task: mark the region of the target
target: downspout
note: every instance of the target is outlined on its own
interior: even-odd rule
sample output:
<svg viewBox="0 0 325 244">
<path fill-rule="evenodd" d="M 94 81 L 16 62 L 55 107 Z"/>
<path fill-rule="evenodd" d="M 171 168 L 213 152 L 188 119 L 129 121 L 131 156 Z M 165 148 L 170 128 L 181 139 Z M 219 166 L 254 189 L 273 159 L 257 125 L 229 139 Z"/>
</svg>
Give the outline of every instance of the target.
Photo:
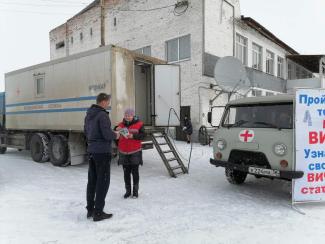
<svg viewBox="0 0 325 244">
<path fill-rule="evenodd" d="M 100 22 L 101 26 L 100 30 L 101 36 L 101 42 L 100 46 L 105 46 L 105 15 L 104 17 L 105 13 L 105 0 L 100 0 Z"/>
<path fill-rule="evenodd" d="M 66 35 L 65 42 L 66 52 L 66 56 L 69 56 L 69 35 L 68 30 L 69 32 L 68 24 L 68 20 L 65 24 L 65 31 Z"/>
<path fill-rule="evenodd" d="M 235 39 L 236 35 L 235 26 L 235 6 L 231 3 L 226 0 L 222 0 L 221 7 L 220 22 L 221 24 L 222 22 L 222 14 L 223 6 L 223 2 L 227 3 L 228 5 L 232 7 L 233 11 L 233 56 L 234 58 L 236 54 L 235 51 Z"/>
</svg>

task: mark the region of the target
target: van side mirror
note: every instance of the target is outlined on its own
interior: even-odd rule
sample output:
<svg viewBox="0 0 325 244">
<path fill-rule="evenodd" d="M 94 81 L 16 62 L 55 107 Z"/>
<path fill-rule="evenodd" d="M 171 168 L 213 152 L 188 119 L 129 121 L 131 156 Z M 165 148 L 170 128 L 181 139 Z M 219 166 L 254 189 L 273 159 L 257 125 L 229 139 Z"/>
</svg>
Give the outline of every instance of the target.
<svg viewBox="0 0 325 244">
<path fill-rule="evenodd" d="M 208 112 L 207 117 L 208 123 L 210 123 L 211 125 L 212 119 L 212 112 Z"/>
</svg>

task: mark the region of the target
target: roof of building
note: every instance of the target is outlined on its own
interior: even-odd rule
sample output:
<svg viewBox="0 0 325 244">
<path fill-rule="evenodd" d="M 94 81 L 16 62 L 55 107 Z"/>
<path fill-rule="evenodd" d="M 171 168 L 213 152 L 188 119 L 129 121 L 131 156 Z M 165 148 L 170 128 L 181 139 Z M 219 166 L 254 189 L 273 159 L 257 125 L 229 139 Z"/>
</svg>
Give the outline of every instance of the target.
<svg viewBox="0 0 325 244">
<path fill-rule="evenodd" d="M 291 54 L 300 54 L 292 48 L 277 37 L 271 32 L 255 20 L 253 18 L 249 17 L 241 16 L 241 20 L 247 25 L 258 32 L 259 33 L 266 38 L 283 48 Z"/>
<path fill-rule="evenodd" d="M 71 18 L 69 19 L 72 19 L 86 12 L 96 6 L 100 4 L 100 0 L 95 0 L 92 2 L 87 6 Z"/>
<path fill-rule="evenodd" d="M 325 57 L 325 54 L 321 55 L 287 55 L 287 58 L 304 67 L 310 71 L 314 73 L 319 73 L 320 63 L 321 58 Z"/>
</svg>

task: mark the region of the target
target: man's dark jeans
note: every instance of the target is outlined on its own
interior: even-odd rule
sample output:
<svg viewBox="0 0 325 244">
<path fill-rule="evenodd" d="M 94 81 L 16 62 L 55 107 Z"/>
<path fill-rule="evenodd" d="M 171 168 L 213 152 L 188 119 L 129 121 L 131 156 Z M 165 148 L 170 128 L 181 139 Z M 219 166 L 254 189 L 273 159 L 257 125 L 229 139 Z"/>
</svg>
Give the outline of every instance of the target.
<svg viewBox="0 0 325 244">
<path fill-rule="evenodd" d="M 88 173 L 87 196 L 87 210 L 91 210 L 95 207 L 95 213 L 100 213 L 104 210 L 105 202 L 106 195 L 108 191 L 110 183 L 110 169 L 111 153 L 94 153 L 89 155 L 89 168 Z"/>
</svg>

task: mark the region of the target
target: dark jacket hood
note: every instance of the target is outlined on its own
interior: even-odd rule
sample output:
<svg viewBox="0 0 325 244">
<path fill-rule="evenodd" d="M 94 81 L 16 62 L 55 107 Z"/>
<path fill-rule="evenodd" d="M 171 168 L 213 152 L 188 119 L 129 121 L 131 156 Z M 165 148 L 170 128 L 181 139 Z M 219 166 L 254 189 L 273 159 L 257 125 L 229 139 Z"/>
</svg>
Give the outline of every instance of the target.
<svg viewBox="0 0 325 244">
<path fill-rule="evenodd" d="M 107 113 L 108 113 L 105 109 L 98 105 L 94 104 L 87 110 L 87 116 L 90 120 L 94 118 L 99 112 L 103 111 Z"/>
</svg>

